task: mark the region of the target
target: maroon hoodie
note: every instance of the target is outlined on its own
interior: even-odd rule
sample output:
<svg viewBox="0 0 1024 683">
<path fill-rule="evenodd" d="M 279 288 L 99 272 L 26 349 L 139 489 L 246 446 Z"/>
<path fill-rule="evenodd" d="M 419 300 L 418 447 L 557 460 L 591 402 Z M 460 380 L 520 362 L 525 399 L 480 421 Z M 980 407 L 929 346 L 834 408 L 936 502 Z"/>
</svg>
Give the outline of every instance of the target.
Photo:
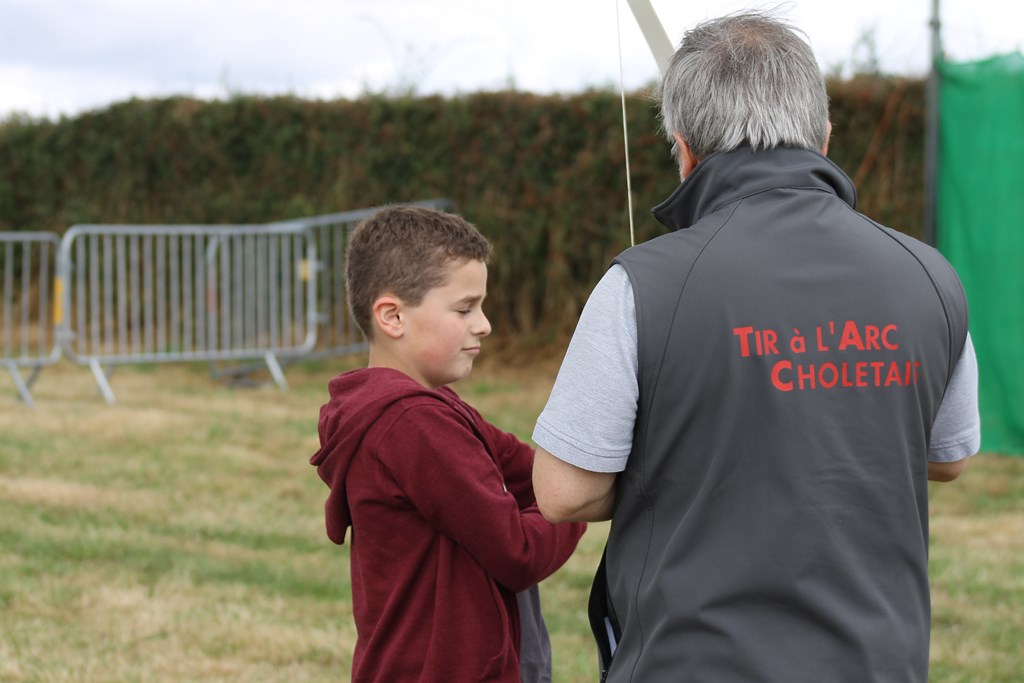
<svg viewBox="0 0 1024 683">
<path fill-rule="evenodd" d="M 519 683 L 519 620 L 515 595 L 549 576 L 571 555 L 586 525 L 576 524 L 552 525 L 543 519 L 535 504 L 531 480 L 533 448 L 493 426 L 447 387 L 429 391 L 396 369 L 370 368 L 341 374 L 329 383 L 330 401 L 321 408 L 319 427 L 321 448 L 310 460 L 331 490 L 325 505 L 327 534 L 334 543 L 343 543 L 347 527 L 352 526 L 351 573 L 354 618 L 358 635 L 353 662 L 352 681 L 479 683 L 486 681 Z"/>
</svg>

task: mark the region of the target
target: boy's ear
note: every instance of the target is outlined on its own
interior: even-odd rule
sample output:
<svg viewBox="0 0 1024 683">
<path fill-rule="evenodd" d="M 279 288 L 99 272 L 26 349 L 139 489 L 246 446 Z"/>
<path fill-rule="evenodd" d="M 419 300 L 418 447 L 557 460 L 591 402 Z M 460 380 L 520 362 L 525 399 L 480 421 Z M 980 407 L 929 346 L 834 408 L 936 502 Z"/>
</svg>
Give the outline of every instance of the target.
<svg viewBox="0 0 1024 683">
<path fill-rule="evenodd" d="M 391 294 L 385 294 L 375 300 L 372 307 L 372 316 L 374 324 L 386 336 L 397 339 L 401 337 L 404 333 L 403 304 L 401 300 Z"/>
</svg>

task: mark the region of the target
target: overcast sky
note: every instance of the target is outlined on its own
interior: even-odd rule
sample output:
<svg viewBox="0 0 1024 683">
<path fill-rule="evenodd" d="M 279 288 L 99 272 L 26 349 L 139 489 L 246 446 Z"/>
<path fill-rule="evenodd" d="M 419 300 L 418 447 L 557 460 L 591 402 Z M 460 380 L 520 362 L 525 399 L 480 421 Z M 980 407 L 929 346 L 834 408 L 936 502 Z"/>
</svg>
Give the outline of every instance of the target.
<svg viewBox="0 0 1024 683">
<path fill-rule="evenodd" d="M 366 92 L 462 93 L 511 87 L 543 93 L 579 91 L 588 87 L 619 87 L 616 10 L 621 21 L 623 71 L 627 89 L 641 87 L 657 77 L 657 67 L 624 0 L 0 0 L 0 117 L 16 111 L 38 116 L 70 115 L 130 98 L 186 94 L 207 98 L 238 94 L 291 94 L 319 98 L 354 97 Z M 716 0 L 653 0 L 652 4 L 674 43 L 685 29 L 704 19 L 747 7 L 781 6 L 781 14 L 806 32 L 824 70 L 836 70 L 868 56 L 857 41 L 870 34 L 882 67 L 889 72 L 922 75 L 928 62 L 931 0 L 797 0 L 773 4 Z M 1020 0 L 942 0 L 943 38 L 948 57 L 961 62 L 1021 49 L 1024 38 L 1024 3 Z"/>
</svg>

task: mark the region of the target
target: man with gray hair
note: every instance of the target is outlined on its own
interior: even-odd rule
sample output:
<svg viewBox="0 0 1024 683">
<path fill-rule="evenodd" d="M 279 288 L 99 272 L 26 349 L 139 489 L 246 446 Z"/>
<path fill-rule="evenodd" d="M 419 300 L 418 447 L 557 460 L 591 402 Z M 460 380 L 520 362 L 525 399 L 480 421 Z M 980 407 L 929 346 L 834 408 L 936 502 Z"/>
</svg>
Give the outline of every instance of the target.
<svg viewBox="0 0 1024 683">
<path fill-rule="evenodd" d="M 967 328 L 967 304 L 958 276 L 936 250 L 854 211 L 855 189 L 846 174 L 826 158 L 830 130 L 824 81 L 811 49 L 791 27 L 768 14 L 746 13 L 705 22 L 686 34 L 663 79 L 661 98 L 664 123 L 683 183 L 654 213 L 672 232 L 622 252 L 594 290 L 583 312 L 547 405 L 535 426 L 534 488 L 542 513 L 552 521 L 612 519 L 608 544 L 592 590 L 590 610 L 605 678 L 616 682 L 927 683 L 930 622 L 928 573 L 928 480 L 951 481 L 980 446 L 976 361 Z"/>
</svg>

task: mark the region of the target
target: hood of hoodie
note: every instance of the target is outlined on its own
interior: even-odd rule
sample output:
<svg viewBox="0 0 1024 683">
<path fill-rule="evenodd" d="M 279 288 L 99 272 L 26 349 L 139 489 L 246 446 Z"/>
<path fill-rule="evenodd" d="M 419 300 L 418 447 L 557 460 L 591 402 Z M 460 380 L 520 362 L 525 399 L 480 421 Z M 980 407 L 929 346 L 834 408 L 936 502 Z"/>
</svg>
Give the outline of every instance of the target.
<svg viewBox="0 0 1024 683">
<path fill-rule="evenodd" d="M 320 448 L 310 459 L 310 463 L 317 468 L 318 474 L 331 490 L 325 503 L 326 533 L 334 543 L 342 544 L 352 520 L 348 502 L 346 480 L 351 464 L 358 453 L 368 431 L 392 404 L 412 396 L 423 395 L 450 402 L 451 390 L 443 387 L 435 391 L 427 389 L 399 371 L 386 368 L 367 368 L 343 373 L 330 381 L 328 385 L 330 400 L 321 407 L 318 424 Z"/>
</svg>

